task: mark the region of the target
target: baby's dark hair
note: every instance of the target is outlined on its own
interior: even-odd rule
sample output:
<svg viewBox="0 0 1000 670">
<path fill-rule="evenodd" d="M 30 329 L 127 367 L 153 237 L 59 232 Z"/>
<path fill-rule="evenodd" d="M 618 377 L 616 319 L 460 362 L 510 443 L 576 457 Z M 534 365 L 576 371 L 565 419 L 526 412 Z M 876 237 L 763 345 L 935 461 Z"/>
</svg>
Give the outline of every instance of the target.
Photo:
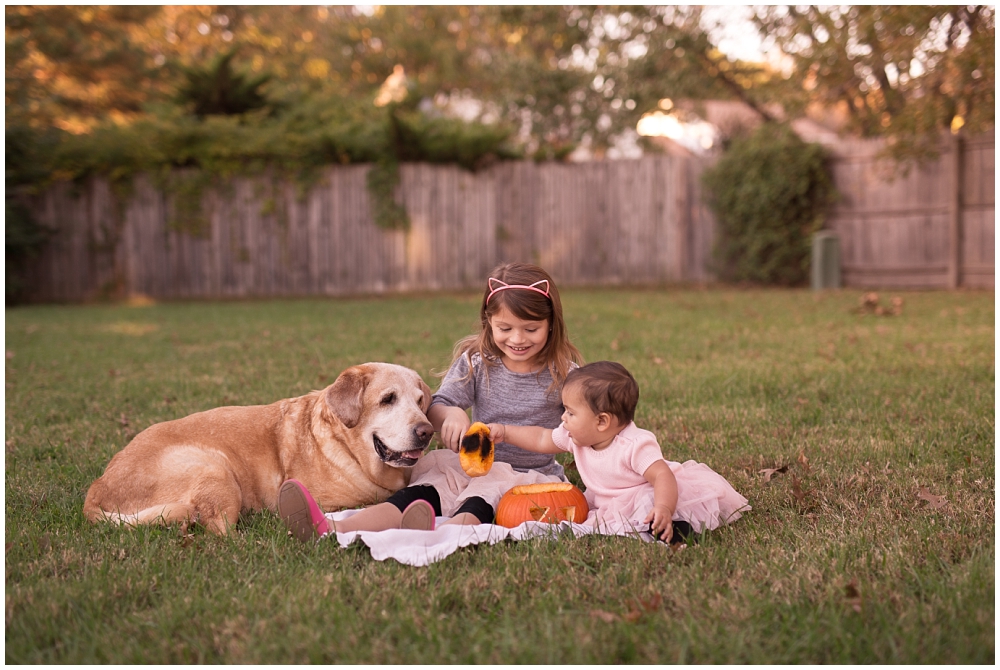
<svg viewBox="0 0 1000 670">
<path fill-rule="evenodd" d="M 633 421 L 639 395 L 638 384 L 626 368 L 617 362 L 605 361 L 597 361 L 571 370 L 565 380 L 564 389 L 574 385 L 578 385 L 584 398 L 594 414 L 609 413 L 625 426 Z"/>
</svg>

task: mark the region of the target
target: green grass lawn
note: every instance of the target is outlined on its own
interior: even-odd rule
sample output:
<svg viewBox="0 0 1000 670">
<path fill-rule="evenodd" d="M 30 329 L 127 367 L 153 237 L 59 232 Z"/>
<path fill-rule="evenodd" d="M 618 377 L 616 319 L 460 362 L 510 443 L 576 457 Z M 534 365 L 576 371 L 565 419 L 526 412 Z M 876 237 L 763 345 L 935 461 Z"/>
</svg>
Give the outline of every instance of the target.
<svg viewBox="0 0 1000 670">
<path fill-rule="evenodd" d="M 667 459 L 707 462 L 751 501 L 753 512 L 680 552 L 626 538 L 591 537 L 472 546 L 424 569 L 374 561 L 364 546 L 300 545 L 271 511 L 244 516 L 230 538 L 169 528 L 129 530 L 87 523 L 80 512 L 87 487 L 131 437 L 151 424 L 222 405 L 268 403 L 326 386 L 347 366 L 375 359 L 414 367 L 434 389 L 456 339 L 470 332 L 477 320 L 478 294 L 363 299 L 21 308 L 6 310 L 5 439 L 6 663 L 681 663 L 994 663 L 995 364 L 993 292 L 905 293 L 901 316 L 859 314 L 859 292 L 740 290 L 565 290 L 564 301 L 570 333 L 587 360 L 617 359 L 632 371 L 642 387 L 637 423 L 657 433 Z"/>
</svg>

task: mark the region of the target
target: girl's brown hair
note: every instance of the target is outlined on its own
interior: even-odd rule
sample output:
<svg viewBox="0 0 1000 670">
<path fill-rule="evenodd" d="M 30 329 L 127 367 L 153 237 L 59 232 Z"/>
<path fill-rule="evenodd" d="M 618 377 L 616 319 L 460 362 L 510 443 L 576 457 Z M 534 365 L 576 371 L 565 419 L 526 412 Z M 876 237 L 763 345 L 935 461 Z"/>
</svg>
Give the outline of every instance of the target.
<svg viewBox="0 0 1000 670">
<path fill-rule="evenodd" d="M 480 332 L 457 341 L 453 353 L 453 362 L 463 355 L 468 358 L 470 378 L 472 374 L 471 356 L 478 353 L 486 366 L 487 379 L 489 367 L 500 363 L 502 353 L 493 339 L 490 319 L 503 308 L 519 319 L 531 321 L 548 321 L 549 337 L 539 355 L 554 379 L 549 391 L 560 388 L 571 368 L 572 363 L 582 364 L 580 352 L 569 340 L 563 316 L 559 293 L 550 275 L 543 269 L 535 265 L 523 263 L 505 263 L 494 268 L 488 276 L 510 286 L 528 286 L 543 281 L 548 283 L 547 296 L 537 291 L 519 288 L 496 291 L 489 285 L 494 283 L 487 280 L 480 311 Z"/>
</svg>

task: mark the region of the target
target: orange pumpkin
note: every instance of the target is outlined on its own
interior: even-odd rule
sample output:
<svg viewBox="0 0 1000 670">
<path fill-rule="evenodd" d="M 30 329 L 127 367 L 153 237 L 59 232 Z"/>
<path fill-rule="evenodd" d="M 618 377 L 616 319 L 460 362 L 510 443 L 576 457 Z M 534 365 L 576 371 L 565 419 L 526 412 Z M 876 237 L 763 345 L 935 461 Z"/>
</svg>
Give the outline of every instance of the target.
<svg viewBox="0 0 1000 670">
<path fill-rule="evenodd" d="M 490 471 L 494 460 L 494 444 L 488 426 L 480 422 L 475 422 L 470 427 L 460 443 L 459 457 L 462 468 L 471 478 L 485 475 Z"/>
<path fill-rule="evenodd" d="M 511 529 L 526 521 L 542 521 L 550 523 L 558 523 L 562 521 L 581 523 L 586 520 L 590 508 L 581 490 L 569 483 L 541 483 L 537 484 L 517 486 L 505 493 L 498 504 L 496 512 L 496 523 Z"/>
</svg>

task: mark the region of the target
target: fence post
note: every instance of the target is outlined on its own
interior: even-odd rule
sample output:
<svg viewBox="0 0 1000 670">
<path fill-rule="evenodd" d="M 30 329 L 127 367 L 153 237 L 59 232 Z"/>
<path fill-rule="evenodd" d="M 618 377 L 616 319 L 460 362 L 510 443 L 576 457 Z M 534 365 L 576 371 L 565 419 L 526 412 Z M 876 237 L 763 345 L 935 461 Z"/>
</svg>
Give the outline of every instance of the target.
<svg viewBox="0 0 1000 670">
<path fill-rule="evenodd" d="M 674 202 L 674 220 L 677 232 L 677 279 L 681 282 L 687 281 L 689 272 L 688 252 L 690 233 L 691 209 L 689 186 L 689 173 L 690 159 L 686 157 L 675 157 L 675 180 L 676 196 Z"/>
<path fill-rule="evenodd" d="M 961 273 L 962 253 L 962 159 L 963 141 L 960 133 L 956 133 L 951 137 L 952 169 L 951 181 L 952 189 L 949 204 L 949 228 L 950 248 L 948 268 L 948 287 L 952 289 L 958 288 L 962 281 Z"/>
<path fill-rule="evenodd" d="M 828 230 L 823 230 L 814 234 L 812 238 L 811 263 L 811 286 L 813 290 L 832 289 L 841 289 L 841 276 L 839 238 L 835 232 Z"/>
</svg>

